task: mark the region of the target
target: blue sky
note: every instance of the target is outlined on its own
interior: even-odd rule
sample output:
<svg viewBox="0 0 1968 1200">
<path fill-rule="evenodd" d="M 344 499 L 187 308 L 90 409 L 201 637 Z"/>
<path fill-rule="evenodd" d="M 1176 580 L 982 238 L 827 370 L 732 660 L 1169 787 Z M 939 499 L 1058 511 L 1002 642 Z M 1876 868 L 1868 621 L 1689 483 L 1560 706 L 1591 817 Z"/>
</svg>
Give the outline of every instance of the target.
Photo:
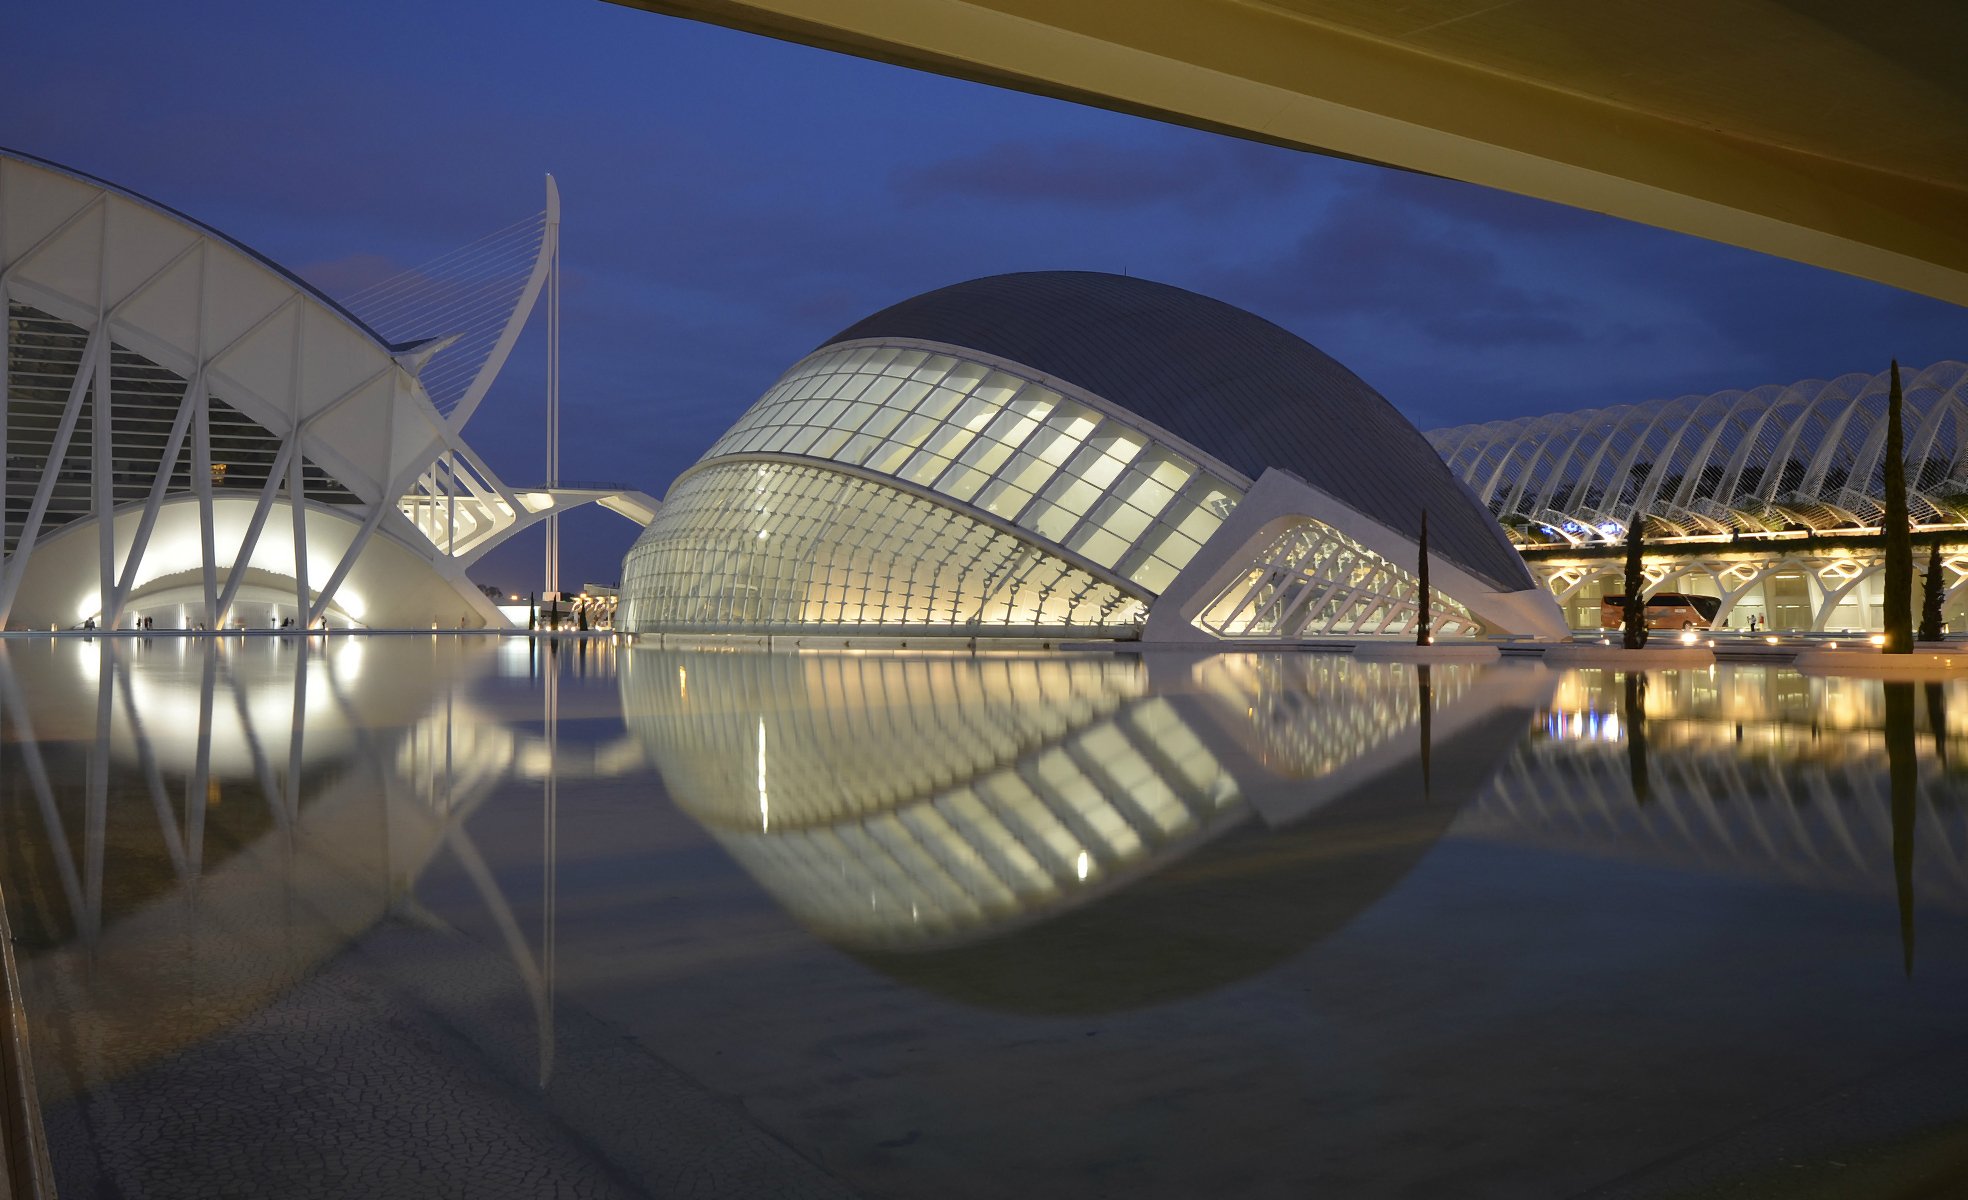
<svg viewBox="0 0 1968 1200">
<path fill-rule="evenodd" d="M 1968 355 L 1968 312 L 1943 303 L 1797 264 L 1474 187 L 1263 146 L 847 58 L 585 0 L 350 0 L 335 4 L 84 2 L 12 6 L 0 26 L 0 142 L 115 181 L 193 214 L 329 288 L 345 290 L 426 260 L 539 209 L 541 173 L 555 173 L 564 197 L 563 476 L 625 481 L 659 494 L 785 366 L 859 316 L 920 291 L 991 272 L 1056 268 L 1125 271 L 1213 294 L 1291 328 L 1350 366 L 1423 427 L 1820 377 Z M 543 417 L 541 345 L 530 336 L 469 428 L 470 439 L 511 483 L 537 482 Z M 611 582 L 635 528 L 612 514 L 589 511 L 564 525 L 566 572 Z M 538 585 L 538 536 L 517 539 L 480 570 L 480 580 L 516 590 Z"/>
</svg>

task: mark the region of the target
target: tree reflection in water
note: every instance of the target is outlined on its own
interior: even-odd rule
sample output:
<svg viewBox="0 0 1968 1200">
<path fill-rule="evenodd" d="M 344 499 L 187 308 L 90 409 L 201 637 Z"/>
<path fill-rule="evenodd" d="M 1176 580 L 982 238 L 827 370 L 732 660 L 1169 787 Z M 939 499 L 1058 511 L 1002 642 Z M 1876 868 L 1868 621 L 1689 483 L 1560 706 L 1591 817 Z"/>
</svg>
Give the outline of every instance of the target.
<svg viewBox="0 0 1968 1200">
<path fill-rule="evenodd" d="M 1884 682 L 1885 739 L 1888 759 L 1892 830 L 1892 852 L 1904 970 L 1911 977 L 1913 967 L 1915 938 L 1913 872 L 1918 773 L 1916 742 L 1914 685 L 1910 682 Z"/>
</svg>

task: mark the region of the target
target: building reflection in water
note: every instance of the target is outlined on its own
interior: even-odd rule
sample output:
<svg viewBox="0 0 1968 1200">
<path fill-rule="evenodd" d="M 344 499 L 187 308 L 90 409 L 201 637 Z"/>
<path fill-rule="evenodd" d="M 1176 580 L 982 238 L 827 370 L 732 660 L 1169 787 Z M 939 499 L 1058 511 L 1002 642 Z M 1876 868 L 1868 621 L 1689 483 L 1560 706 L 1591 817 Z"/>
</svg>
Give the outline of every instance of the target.
<svg viewBox="0 0 1968 1200">
<path fill-rule="evenodd" d="M 969 1003 L 1036 1012 L 1110 1011 L 1198 993 L 1260 972 L 1338 930 L 1392 889 L 1445 833 L 1831 888 L 1899 894 L 1904 961 L 1912 969 L 1916 905 L 1968 909 L 1968 804 L 1946 765 L 1961 758 L 1955 687 L 1913 689 L 1757 667 L 1626 676 L 1512 665 L 1415 667 L 1316 654 L 778 654 L 582 648 L 553 653 L 524 638 L 470 651 L 456 638 L 11 641 L 0 652 L 0 848 L 37 1028 L 48 1102 L 143 1068 L 245 1019 L 386 918 L 422 922 L 416 883 L 438 861 L 456 866 L 492 929 L 492 950 L 531 1006 L 540 1080 L 552 1073 L 559 787 L 570 780 L 609 779 L 655 798 L 641 773 L 659 770 L 667 794 L 797 921 L 889 976 Z M 538 805 L 537 900 L 515 890 L 472 837 L 468 817 L 509 785 Z M 627 732 L 571 742 L 562 731 L 560 680 L 593 675 Z"/>
<path fill-rule="evenodd" d="M 618 776 L 645 769 L 635 742 L 561 745 L 552 708 L 560 674 L 613 674 L 611 647 L 580 648 L 543 665 L 540 650 L 515 640 L 494 654 L 452 638 L 69 639 L 10 643 L 0 650 L 0 724 L 7 750 L 0 762 L 0 852 L 30 1012 L 37 1012 L 35 1056 L 44 1106 L 139 1070 L 224 1030 L 262 1008 L 389 915 L 416 917 L 414 887 L 434 861 L 449 856 L 470 880 L 538 1017 L 540 1076 L 551 1070 L 554 780 Z M 465 822 L 499 787 L 530 780 L 543 790 L 544 927 L 523 929 Z M 473 680 L 489 671 L 535 677 L 516 709 L 488 712 L 474 700 Z"/>
<path fill-rule="evenodd" d="M 817 934 L 914 983 L 988 1003 L 1040 1009 L 1109 1009 L 1194 991 L 1252 972 L 1315 940 L 1385 892 L 1435 838 L 1548 698 L 1553 677 L 1539 668 L 1436 667 L 1425 691 L 1413 666 L 1317 655 L 1017 655 L 698 654 L 650 650 L 629 655 L 620 676 L 625 720 L 663 776 L 667 791 L 793 916 Z M 1380 837 L 1384 853 L 1336 855 L 1332 847 Z M 1456 786 L 1425 788 L 1424 763 Z"/>
<path fill-rule="evenodd" d="M 1740 666 L 1636 675 L 1592 669 L 1567 674 L 1531 736 L 1519 747 L 1456 825 L 1460 834 L 1544 845 L 1554 849 L 1736 875 L 1758 876 L 1816 889 L 1897 895 L 1904 963 L 1913 969 L 1914 913 L 1919 904 L 1968 912 L 1968 779 L 1950 770 L 1962 751 L 1962 683 L 1886 683 L 1858 678 L 1806 676 L 1782 667 Z"/>
</svg>

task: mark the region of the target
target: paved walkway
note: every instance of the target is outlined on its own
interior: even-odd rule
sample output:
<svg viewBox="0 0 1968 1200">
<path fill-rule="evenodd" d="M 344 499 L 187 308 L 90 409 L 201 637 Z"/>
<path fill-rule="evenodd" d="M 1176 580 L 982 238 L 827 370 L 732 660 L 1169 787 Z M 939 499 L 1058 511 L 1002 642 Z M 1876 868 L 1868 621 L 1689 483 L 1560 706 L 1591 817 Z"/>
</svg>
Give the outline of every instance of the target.
<svg viewBox="0 0 1968 1200">
<path fill-rule="evenodd" d="M 394 981 L 412 976 L 429 979 L 432 934 L 389 923 L 223 1036 L 47 1112 L 63 1200 L 91 1197 L 716 1197 L 832 1200 L 852 1193 L 752 1122 L 738 1105 L 714 1096 L 592 1018 L 563 1006 L 556 1020 L 553 1080 L 538 1086 L 538 1028 L 514 981 L 481 953 L 461 953 L 438 986 L 449 996 L 414 995 Z"/>
</svg>

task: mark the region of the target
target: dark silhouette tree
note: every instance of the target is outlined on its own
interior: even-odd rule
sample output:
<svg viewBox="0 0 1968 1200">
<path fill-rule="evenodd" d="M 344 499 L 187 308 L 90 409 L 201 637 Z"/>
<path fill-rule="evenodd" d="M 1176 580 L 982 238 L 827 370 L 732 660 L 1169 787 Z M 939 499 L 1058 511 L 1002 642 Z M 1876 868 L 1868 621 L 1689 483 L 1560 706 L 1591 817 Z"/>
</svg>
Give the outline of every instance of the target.
<svg viewBox="0 0 1968 1200">
<path fill-rule="evenodd" d="M 1646 607 L 1644 592 L 1645 579 L 1642 567 L 1644 514 L 1637 509 L 1628 525 L 1624 576 L 1623 629 L 1623 646 L 1627 649 L 1644 649 L 1648 634 L 1645 617 Z"/>
<path fill-rule="evenodd" d="M 1904 461 L 1903 396 L 1897 360 L 1891 363 L 1883 484 L 1884 488 L 1882 530 L 1885 545 L 1883 576 L 1885 653 L 1907 654 L 1912 652 L 1912 549 Z"/>
<path fill-rule="evenodd" d="M 1421 511 L 1418 558 L 1418 588 L 1420 608 L 1416 634 L 1417 645 L 1426 646 L 1432 643 L 1432 593 L 1430 585 L 1427 512 L 1425 508 Z"/>
<path fill-rule="evenodd" d="M 1923 642 L 1940 642 L 1944 639 L 1943 622 L 1944 583 L 1940 542 L 1938 538 L 1931 543 L 1929 560 L 1923 583 L 1921 618 L 1916 638 Z"/>
</svg>

